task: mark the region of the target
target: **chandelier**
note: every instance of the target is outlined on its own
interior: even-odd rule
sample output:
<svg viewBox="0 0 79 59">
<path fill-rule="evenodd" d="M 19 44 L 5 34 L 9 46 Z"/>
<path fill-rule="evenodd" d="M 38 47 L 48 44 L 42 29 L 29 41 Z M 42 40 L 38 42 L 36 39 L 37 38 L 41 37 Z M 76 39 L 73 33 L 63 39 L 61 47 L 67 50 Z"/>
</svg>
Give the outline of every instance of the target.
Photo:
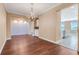
<svg viewBox="0 0 79 59">
<path fill-rule="evenodd" d="M 37 18 L 39 17 L 35 16 L 34 11 L 34 3 L 29 4 L 31 5 L 30 10 L 30 16 L 27 18 L 30 19 L 32 21 L 39 19 Z"/>
</svg>

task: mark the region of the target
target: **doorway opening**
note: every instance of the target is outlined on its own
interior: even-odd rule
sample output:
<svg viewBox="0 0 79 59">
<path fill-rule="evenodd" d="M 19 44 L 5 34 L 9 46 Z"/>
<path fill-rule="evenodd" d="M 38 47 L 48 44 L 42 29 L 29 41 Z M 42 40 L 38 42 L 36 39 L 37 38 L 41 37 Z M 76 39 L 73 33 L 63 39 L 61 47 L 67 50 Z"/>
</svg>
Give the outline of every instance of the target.
<svg viewBox="0 0 79 59">
<path fill-rule="evenodd" d="M 61 10 L 60 14 L 61 12 L 61 39 L 59 43 L 61 45 L 74 50 L 77 50 L 78 45 L 77 41 L 78 43 L 77 39 L 78 40 L 77 28 L 78 26 L 78 16 L 77 18 L 78 14 L 76 13 L 78 13 L 78 9 L 76 8 L 78 8 L 76 4 L 75 4 L 71 6 L 62 10 Z"/>
</svg>

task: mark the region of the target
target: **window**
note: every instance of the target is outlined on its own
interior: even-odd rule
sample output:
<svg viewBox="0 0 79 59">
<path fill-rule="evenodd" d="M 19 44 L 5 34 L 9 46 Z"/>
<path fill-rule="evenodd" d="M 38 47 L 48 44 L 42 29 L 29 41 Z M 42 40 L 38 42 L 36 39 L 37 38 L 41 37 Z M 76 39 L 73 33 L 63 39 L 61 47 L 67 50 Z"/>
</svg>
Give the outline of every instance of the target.
<svg viewBox="0 0 79 59">
<path fill-rule="evenodd" d="M 77 30 L 77 20 L 73 21 L 71 21 L 71 30 L 74 31 L 72 30 Z"/>
<path fill-rule="evenodd" d="M 64 31 L 65 30 L 64 23 L 65 22 L 61 22 L 61 31 Z"/>
</svg>

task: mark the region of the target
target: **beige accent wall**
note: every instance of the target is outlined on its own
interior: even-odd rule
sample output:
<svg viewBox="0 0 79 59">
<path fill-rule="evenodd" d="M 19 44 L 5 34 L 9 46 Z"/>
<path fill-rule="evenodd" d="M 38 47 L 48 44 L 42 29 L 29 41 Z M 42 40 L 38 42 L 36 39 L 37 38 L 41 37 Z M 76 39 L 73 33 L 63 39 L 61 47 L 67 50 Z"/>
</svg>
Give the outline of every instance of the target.
<svg viewBox="0 0 79 59">
<path fill-rule="evenodd" d="M 78 52 L 79 50 L 79 2 L 78 4 Z"/>
<path fill-rule="evenodd" d="M 3 4 L 0 4 L 0 54 L 3 47 L 4 43 L 6 40 L 6 14 Z"/>
<path fill-rule="evenodd" d="M 11 33 L 10 28 L 11 24 L 10 21 L 11 23 L 9 15 L 7 14 L 6 20 L 7 18 L 6 25 L 6 29 L 7 39 L 10 39 L 11 38 L 10 31 Z"/>
<path fill-rule="evenodd" d="M 57 41 L 61 39 L 61 16 L 60 12 L 56 12 L 57 14 L 56 25 L 55 24 L 56 28 L 56 39 Z"/>
<path fill-rule="evenodd" d="M 42 38 L 46 39 L 47 40 L 56 41 L 56 25 L 58 24 L 57 21 L 57 14 L 54 10 L 54 12 L 52 11 L 50 11 L 48 12 L 43 15 L 38 18 L 40 18 L 39 21 L 39 37 Z"/>
</svg>

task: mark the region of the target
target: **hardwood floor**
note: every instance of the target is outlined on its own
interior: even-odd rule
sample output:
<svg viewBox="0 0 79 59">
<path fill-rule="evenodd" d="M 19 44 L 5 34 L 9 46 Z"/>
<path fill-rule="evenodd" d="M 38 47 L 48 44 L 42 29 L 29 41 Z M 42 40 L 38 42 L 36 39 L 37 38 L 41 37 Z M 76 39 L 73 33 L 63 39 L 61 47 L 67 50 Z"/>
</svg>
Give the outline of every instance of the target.
<svg viewBox="0 0 79 59">
<path fill-rule="evenodd" d="M 7 41 L 3 49 L 1 54 L 4 55 L 77 55 L 77 52 L 73 50 L 69 49 L 59 45 L 52 43 L 49 42 L 41 39 L 37 37 L 35 37 L 28 35 L 21 35 L 17 36 L 13 36 L 12 39 Z"/>
</svg>

